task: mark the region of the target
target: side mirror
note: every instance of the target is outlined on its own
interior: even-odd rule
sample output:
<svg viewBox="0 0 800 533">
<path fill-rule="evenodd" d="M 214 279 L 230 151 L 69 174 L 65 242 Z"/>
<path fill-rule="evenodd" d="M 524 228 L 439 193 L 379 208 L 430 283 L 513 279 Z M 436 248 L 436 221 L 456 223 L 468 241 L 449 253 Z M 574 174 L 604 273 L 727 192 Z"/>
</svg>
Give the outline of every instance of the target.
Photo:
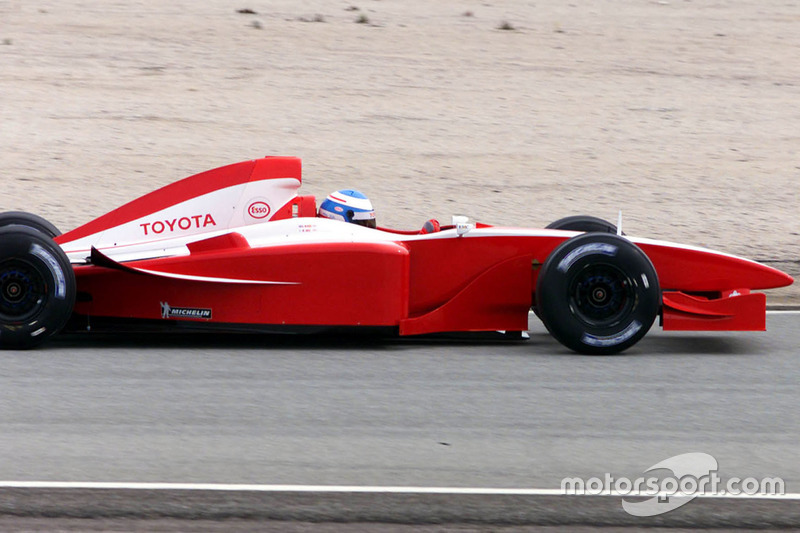
<svg viewBox="0 0 800 533">
<path fill-rule="evenodd" d="M 462 236 L 470 231 L 475 228 L 475 225 L 469 223 L 469 218 L 466 216 L 453 215 L 452 220 L 452 225 L 455 225 L 457 236 Z"/>
</svg>

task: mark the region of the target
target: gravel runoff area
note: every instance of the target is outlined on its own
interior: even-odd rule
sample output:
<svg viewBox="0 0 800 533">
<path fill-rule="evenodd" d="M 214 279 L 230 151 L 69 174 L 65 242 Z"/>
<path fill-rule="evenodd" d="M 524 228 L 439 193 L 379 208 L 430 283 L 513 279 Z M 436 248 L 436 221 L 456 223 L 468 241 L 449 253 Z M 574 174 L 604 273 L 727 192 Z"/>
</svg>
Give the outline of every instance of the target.
<svg viewBox="0 0 800 533">
<path fill-rule="evenodd" d="M 357 187 L 372 197 L 381 224 L 415 229 L 427 218 L 464 214 L 491 224 L 541 226 L 569 214 L 593 214 L 613 221 L 622 209 L 626 233 L 702 245 L 768 262 L 796 276 L 800 273 L 800 161 L 797 156 L 800 116 L 800 4 L 793 2 L 694 2 L 682 0 L 620 0 L 583 3 L 558 0 L 486 2 L 443 0 L 304 0 L 204 0 L 100 2 L 0 0 L 0 209 L 35 211 L 67 230 L 170 181 L 217 166 L 269 154 L 301 156 L 304 161 L 305 191 L 320 197 L 337 188 Z M 800 304 L 797 286 L 772 292 L 770 303 Z"/>
</svg>

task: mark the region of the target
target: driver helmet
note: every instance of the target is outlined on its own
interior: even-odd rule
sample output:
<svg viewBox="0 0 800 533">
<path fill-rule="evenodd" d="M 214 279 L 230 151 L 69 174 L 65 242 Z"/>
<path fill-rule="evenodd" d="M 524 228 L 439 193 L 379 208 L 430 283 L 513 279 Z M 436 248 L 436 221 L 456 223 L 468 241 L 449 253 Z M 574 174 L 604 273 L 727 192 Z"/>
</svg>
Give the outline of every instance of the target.
<svg viewBox="0 0 800 533">
<path fill-rule="evenodd" d="M 320 205 L 318 213 L 320 217 L 343 221 L 358 224 L 366 227 L 373 228 L 377 228 L 375 212 L 369 199 L 362 193 L 356 190 L 348 189 L 343 189 L 330 194 Z"/>
</svg>

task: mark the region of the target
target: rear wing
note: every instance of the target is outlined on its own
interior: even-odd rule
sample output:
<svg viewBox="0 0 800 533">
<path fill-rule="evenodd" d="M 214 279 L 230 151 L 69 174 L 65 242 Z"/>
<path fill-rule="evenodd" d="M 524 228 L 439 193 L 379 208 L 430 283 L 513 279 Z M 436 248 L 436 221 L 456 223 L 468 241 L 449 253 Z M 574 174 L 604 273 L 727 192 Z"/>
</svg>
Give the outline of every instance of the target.
<svg viewBox="0 0 800 533">
<path fill-rule="evenodd" d="M 267 157 L 260 159 L 242 162 L 207 171 L 184 179 L 143 196 L 55 239 L 68 254 L 87 253 L 93 248 L 101 249 L 153 243 L 169 239 L 186 237 L 292 217 L 315 215 L 315 201 L 313 196 L 299 196 L 298 191 L 301 184 L 301 160 L 293 157 Z"/>
</svg>

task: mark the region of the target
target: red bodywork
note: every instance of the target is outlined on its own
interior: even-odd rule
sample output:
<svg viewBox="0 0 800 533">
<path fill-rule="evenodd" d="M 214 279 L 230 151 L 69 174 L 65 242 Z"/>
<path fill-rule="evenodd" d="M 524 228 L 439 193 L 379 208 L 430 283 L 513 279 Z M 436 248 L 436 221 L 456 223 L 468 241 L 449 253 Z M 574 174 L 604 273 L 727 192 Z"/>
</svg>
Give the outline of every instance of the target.
<svg viewBox="0 0 800 533">
<path fill-rule="evenodd" d="M 300 182 L 300 160 L 293 158 L 265 158 L 224 167 L 193 176 L 134 201 L 57 239 L 74 263 L 79 295 L 74 311 L 78 316 L 227 325 L 302 326 L 378 326 L 395 328 L 401 336 L 450 331 L 526 330 L 539 269 L 553 249 L 576 232 L 489 227 L 481 225 L 460 236 L 453 227 L 431 235 L 367 229 L 317 218 L 314 197 L 295 194 Z M 663 293 L 663 325 L 665 329 L 718 330 L 763 330 L 765 326 L 765 296 L 757 290 L 789 285 L 793 279 L 778 270 L 744 259 L 705 250 L 644 239 L 631 239 L 647 254 L 656 268 Z M 228 190 L 233 207 L 227 207 L 213 195 Z M 164 311 L 166 303 L 171 308 L 190 309 L 177 318 Z M 272 195 L 269 180 L 283 187 Z"/>
</svg>

